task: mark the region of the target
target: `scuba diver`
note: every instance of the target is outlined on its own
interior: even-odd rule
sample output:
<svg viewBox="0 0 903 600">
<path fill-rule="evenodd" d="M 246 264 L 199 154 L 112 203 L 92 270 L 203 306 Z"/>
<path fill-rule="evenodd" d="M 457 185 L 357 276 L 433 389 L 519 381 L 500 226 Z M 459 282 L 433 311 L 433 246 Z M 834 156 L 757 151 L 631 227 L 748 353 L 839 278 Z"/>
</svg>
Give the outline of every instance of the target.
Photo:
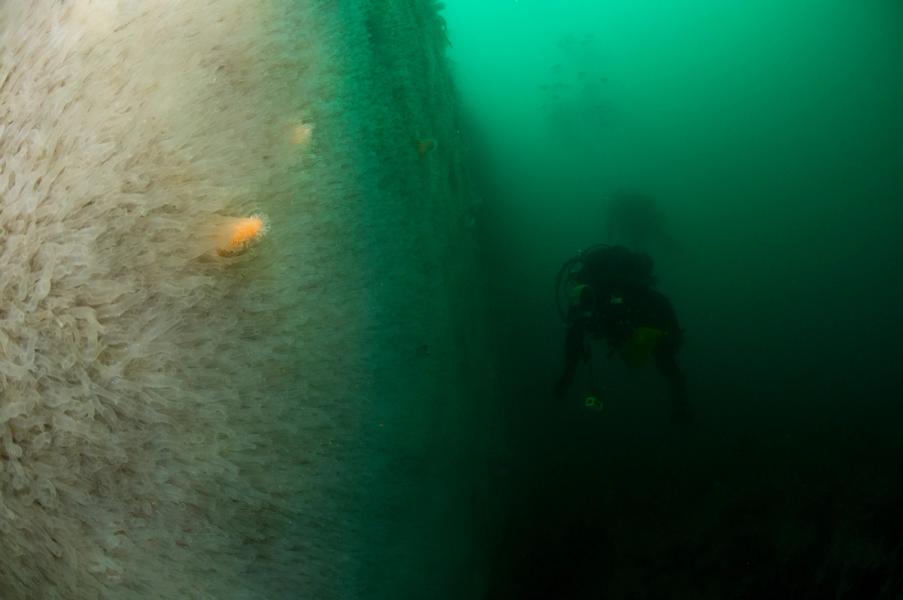
<svg viewBox="0 0 903 600">
<path fill-rule="evenodd" d="M 587 338 L 607 341 L 611 355 L 618 353 L 629 366 L 641 366 L 651 357 L 655 359 L 659 371 L 668 381 L 671 400 L 671 416 L 673 421 L 684 422 L 691 418 L 684 374 L 678 364 L 676 355 L 682 341 L 682 332 L 670 300 L 654 289 L 653 262 L 649 255 L 632 251 L 622 246 L 602 244 L 589 248 L 563 264 L 556 281 L 556 291 L 559 314 L 567 325 L 564 370 L 555 385 L 555 396 L 560 399 L 566 395 L 581 357 L 587 363 L 590 375 L 590 393 L 585 400 L 588 407 L 601 408 L 600 395 L 592 379 L 590 344 Z"/>
</svg>

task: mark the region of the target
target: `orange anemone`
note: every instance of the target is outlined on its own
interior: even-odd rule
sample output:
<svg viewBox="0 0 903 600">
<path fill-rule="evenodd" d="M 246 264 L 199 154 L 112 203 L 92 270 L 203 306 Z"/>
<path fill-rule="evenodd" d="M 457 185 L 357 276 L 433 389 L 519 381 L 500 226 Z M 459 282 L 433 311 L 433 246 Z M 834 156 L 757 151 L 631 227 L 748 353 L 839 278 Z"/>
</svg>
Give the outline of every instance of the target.
<svg viewBox="0 0 903 600">
<path fill-rule="evenodd" d="M 224 242 L 218 249 L 219 256 L 233 256 L 242 253 L 259 240 L 264 234 L 266 230 L 265 222 L 261 216 L 257 215 L 252 216 L 233 220 L 227 225 L 223 238 Z"/>
</svg>

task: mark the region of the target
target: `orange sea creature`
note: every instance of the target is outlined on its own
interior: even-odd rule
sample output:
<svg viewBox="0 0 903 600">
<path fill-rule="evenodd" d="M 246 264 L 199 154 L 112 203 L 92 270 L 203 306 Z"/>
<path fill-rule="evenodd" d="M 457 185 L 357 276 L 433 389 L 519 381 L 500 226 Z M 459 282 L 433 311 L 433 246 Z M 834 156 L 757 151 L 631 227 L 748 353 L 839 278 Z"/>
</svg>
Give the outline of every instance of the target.
<svg viewBox="0 0 903 600">
<path fill-rule="evenodd" d="M 261 239 L 266 232 L 267 228 L 264 218 L 258 214 L 243 218 L 231 219 L 226 223 L 218 250 L 218 254 L 225 257 L 239 255 Z"/>
<path fill-rule="evenodd" d="M 421 158 L 431 151 L 437 147 L 437 143 L 435 139 L 429 138 L 417 140 L 417 151 Z"/>
<path fill-rule="evenodd" d="M 312 124 L 301 122 L 303 123 L 297 123 L 291 128 L 290 135 L 290 140 L 293 145 L 307 145 L 310 141 L 313 134 L 313 130 L 314 128 Z"/>
</svg>

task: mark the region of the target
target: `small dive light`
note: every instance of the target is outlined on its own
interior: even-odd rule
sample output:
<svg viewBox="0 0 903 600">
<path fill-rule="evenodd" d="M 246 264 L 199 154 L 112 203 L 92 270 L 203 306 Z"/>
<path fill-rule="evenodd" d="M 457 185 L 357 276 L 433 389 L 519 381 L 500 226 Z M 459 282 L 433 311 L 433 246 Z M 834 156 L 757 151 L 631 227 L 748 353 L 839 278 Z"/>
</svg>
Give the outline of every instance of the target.
<svg viewBox="0 0 903 600">
<path fill-rule="evenodd" d="M 602 401 L 597 394 L 590 394 L 585 397 L 584 402 L 584 406 L 589 409 L 599 411 L 603 410 L 604 406 Z"/>
</svg>

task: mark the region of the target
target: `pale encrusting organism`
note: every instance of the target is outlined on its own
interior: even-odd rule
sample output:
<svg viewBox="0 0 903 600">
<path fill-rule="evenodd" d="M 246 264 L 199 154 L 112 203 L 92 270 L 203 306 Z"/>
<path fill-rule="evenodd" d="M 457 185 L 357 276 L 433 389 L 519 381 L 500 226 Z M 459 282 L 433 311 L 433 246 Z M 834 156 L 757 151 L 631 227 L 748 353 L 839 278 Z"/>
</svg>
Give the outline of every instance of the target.
<svg viewBox="0 0 903 600">
<path fill-rule="evenodd" d="M 418 1 L 336 8 L 332 2 L 279 0 L 105 1 L 8 0 L 0 4 L 0 591 L 1 598 L 359 598 L 368 585 L 360 580 L 382 560 L 368 545 L 387 540 L 394 524 L 372 484 L 394 461 L 393 444 L 415 453 L 426 445 L 419 434 L 393 438 L 435 387 L 455 395 L 456 360 L 410 365 L 401 345 L 427 342 L 446 359 L 463 351 L 454 324 L 458 271 L 449 251 L 467 235 L 460 226 L 432 227 L 459 209 L 448 189 L 452 155 L 433 152 L 423 160 L 409 142 L 418 130 L 448 137 L 455 126 L 430 124 L 417 108 L 446 76 L 441 70 L 398 92 L 407 105 L 372 108 L 373 93 L 385 90 L 375 69 L 378 53 L 404 52 L 405 36 L 368 41 L 367 27 L 430 10 Z M 410 374 L 389 386 L 386 373 L 404 365 Z M 418 203 L 383 187 L 390 182 L 418 195 Z M 367 120 L 399 110 L 406 112 L 378 125 Z M 424 241 L 406 264 L 392 262 Z M 427 274 L 417 260 L 438 271 Z"/>
</svg>

